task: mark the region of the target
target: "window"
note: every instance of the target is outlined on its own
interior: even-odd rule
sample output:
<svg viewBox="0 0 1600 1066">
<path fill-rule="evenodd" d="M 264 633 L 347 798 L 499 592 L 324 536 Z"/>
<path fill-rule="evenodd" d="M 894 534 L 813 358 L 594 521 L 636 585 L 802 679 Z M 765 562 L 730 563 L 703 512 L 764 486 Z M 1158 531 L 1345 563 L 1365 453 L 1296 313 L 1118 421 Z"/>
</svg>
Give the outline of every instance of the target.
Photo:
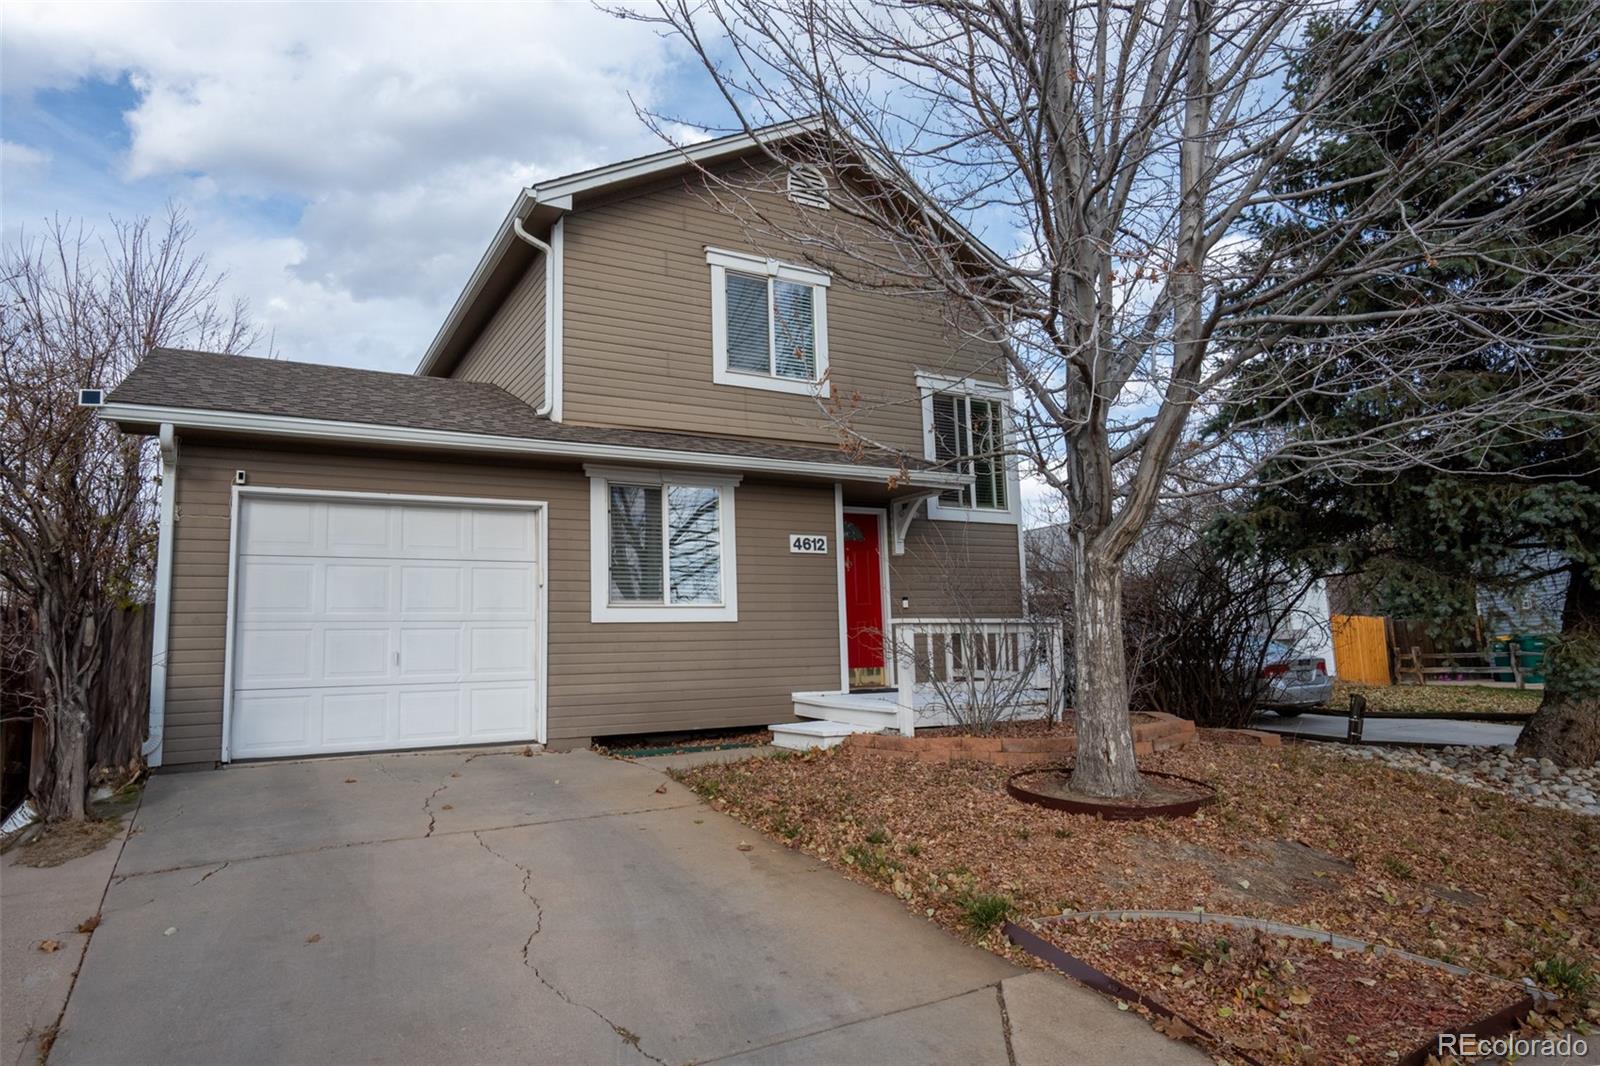
<svg viewBox="0 0 1600 1066">
<path fill-rule="evenodd" d="M 1014 466 L 1006 461 L 1007 407 L 1003 389 L 964 379 L 948 379 L 918 373 L 918 382 L 923 394 L 925 433 L 925 457 L 947 468 L 972 476 L 972 484 L 942 492 L 929 506 L 930 518 L 962 518 L 975 521 L 1017 522 L 1019 514 Z"/>
<path fill-rule="evenodd" d="M 826 274 L 740 253 L 707 249 L 707 259 L 712 275 L 713 345 L 713 379 L 716 383 L 811 395 L 827 370 L 826 293 L 830 279 Z"/>
<path fill-rule="evenodd" d="M 736 621 L 736 580 L 732 557 L 733 531 L 733 490 L 738 478 L 715 478 L 658 471 L 586 467 L 591 479 L 592 621 Z"/>
</svg>

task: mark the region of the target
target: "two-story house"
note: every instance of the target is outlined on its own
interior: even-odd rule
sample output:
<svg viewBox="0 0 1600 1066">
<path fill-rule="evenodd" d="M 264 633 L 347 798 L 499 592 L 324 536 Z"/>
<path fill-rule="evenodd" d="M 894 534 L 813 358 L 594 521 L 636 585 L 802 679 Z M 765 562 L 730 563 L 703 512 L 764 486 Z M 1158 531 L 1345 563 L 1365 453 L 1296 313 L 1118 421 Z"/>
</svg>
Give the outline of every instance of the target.
<svg viewBox="0 0 1600 1066">
<path fill-rule="evenodd" d="M 784 173 L 749 136 L 733 136 L 544 182 L 522 192 L 413 375 L 157 349 L 110 396 L 101 414 L 126 430 L 159 436 L 163 467 L 149 756 L 166 765 L 341 752 L 533 741 L 566 748 L 600 736 L 828 720 L 828 697 L 893 685 L 895 665 L 880 636 L 911 620 L 1019 616 L 1023 582 L 1016 469 L 999 460 L 1009 395 L 996 365 L 952 340 L 939 307 L 841 283 L 782 242 L 761 242 L 707 191 L 707 175 L 729 167 L 756 178 L 763 213 L 829 211 L 822 172 Z M 856 397 L 858 428 L 883 448 L 846 449 L 822 407 L 830 394 Z"/>
</svg>

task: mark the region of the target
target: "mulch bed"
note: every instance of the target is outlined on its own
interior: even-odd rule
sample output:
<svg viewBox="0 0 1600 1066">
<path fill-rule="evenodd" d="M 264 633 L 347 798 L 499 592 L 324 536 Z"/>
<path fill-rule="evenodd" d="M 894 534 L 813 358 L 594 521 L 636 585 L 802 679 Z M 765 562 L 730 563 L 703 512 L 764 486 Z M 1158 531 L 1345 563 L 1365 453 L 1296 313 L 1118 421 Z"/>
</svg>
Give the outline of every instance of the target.
<svg viewBox="0 0 1600 1066">
<path fill-rule="evenodd" d="M 1210 799 L 1214 792 L 1207 786 L 1178 776 L 1146 773 L 1142 774 L 1143 788 L 1134 796 L 1111 800 L 1074 790 L 1071 786 L 1071 773 L 1069 767 L 1057 770 L 1021 773 L 1013 778 L 1008 785 L 1014 796 L 1017 789 L 1051 800 L 1086 806 L 1103 806 L 1107 808 L 1154 809 Z"/>
<path fill-rule="evenodd" d="M 664 734 L 644 734 L 607 737 L 593 745 L 594 750 L 603 754 L 622 754 L 646 751 L 691 750 L 763 746 L 772 743 L 772 734 L 768 729 L 749 730 L 733 729 Z"/>
<path fill-rule="evenodd" d="M 1270 919 L 1345 934 L 1512 980 L 1555 973 L 1600 975 L 1600 820 L 1526 806 L 1448 781 L 1336 757 L 1303 745 L 1270 748 L 1199 745 L 1141 757 L 1140 766 L 1203 780 L 1217 789 L 1217 802 L 1186 819 L 1115 822 L 1023 804 L 1005 794 L 1006 768 L 964 762 L 938 763 L 885 759 L 849 749 L 697 768 L 679 777 L 716 806 L 786 844 L 898 897 L 907 908 L 1024 965 L 1038 965 L 999 935 L 999 921 L 1054 916 L 1066 910 L 1128 909 L 1205 910 Z M 1569 983 L 1555 1017 L 1600 1025 L 1599 978 L 1584 990 Z"/>
<path fill-rule="evenodd" d="M 1258 931 L 1142 920 L 1050 923 L 1037 930 L 1041 936 L 1105 973 L 1141 990 L 1223 1042 L 1222 1054 L 1238 1048 L 1257 1060 L 1353 1064 L 1392 1060 L 1412 1053 L 1439 1033 L 1471 1026 L 1522 997 L 1517 987 L 1478 976 L 1460 976 L 1403 958 L 1337 950 L 1316 942 L 1269 936 Z"/>
</svg>

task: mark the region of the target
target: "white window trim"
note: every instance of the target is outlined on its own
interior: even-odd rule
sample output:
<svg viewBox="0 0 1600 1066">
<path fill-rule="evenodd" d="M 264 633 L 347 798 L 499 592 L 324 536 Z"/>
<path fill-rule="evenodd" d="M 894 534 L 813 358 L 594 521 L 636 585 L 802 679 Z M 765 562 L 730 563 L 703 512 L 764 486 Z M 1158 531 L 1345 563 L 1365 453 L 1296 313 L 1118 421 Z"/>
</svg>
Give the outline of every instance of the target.
<svg viewBox="0 0 1600 1066">
<path fill-rule="evenodd" d="M 707 246 L 705 255 L 711 271 L 713 364 L 713 381 L 717 384 L 810 396 L 819 395 L 828 370 L 827 319 L 827 291 L 832 280 L 828 274 L 808 268 L 782 263 L 776 260 Z M 735 272 L 762 276 L 812 286 L 814 290 L 813 308 L 816 355 L 815 379 L 809 381 L 750 373 L 728 367 L 727 343 L 726 272 L 731 269 Z M 769 353 L 771 348 L 770 332 L 774 327 L 769 305 Z"/>
<path fill-rule="evenodd" d="M 590 480 L 590 571 L 592 623 L 737 622 L 737 571 L 734 491 L 742 478 L 685 471 L 621 467 L 586 464 L 583 469 Z M 717 604 L 677 604 L 617 605 L 609 600 L 609 487 L 611 483 L 648 486 L 677 485 L 713 488 L 719 490 L 719 526 L 722 547 L 721 564 L 722 601 Z M 665 503 L 663 499 L 663 517 L 665 525 Z"/>
<path fill-rule="evenodd" d="M 916 380 L 921 400 L 925 458 L 931 462 L 938 462 L 934 427 L 933 398 L 936 393 L 955 393 L 996 402 L 1002 405 L 1006 454 L 1003 459 L 1006 474 L 1007 508 L 1003 510 L 956 506 L 941 502 L 936 495 L 928 500 L 929 519 L 992 524 L 1021 524 L 1021 511 L 1019 466 L 1015 455 L 1010 454 L 1011 430 L 1009 419 L 1012 403 L 1010 391 L 1002 386 L 969 378 L 934 374 L 917 371 Z"/>
</svg>

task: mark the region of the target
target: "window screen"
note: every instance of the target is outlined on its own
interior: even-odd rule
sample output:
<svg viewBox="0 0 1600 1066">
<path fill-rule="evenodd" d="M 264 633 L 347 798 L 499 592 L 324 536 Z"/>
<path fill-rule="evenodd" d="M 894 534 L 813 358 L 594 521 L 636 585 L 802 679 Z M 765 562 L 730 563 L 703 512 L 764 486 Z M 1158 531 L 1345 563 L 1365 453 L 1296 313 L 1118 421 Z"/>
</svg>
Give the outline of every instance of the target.
<svg viewBox="0 0 1600 1066">
<path fill-rule="evenodd" d="M 773 287 L 775 359 L 774 368 L 776 376 L 808 380 L 816 379 L 816 363 L 814 291 L 812 286 L 775 279 Z"/>
</svg>

